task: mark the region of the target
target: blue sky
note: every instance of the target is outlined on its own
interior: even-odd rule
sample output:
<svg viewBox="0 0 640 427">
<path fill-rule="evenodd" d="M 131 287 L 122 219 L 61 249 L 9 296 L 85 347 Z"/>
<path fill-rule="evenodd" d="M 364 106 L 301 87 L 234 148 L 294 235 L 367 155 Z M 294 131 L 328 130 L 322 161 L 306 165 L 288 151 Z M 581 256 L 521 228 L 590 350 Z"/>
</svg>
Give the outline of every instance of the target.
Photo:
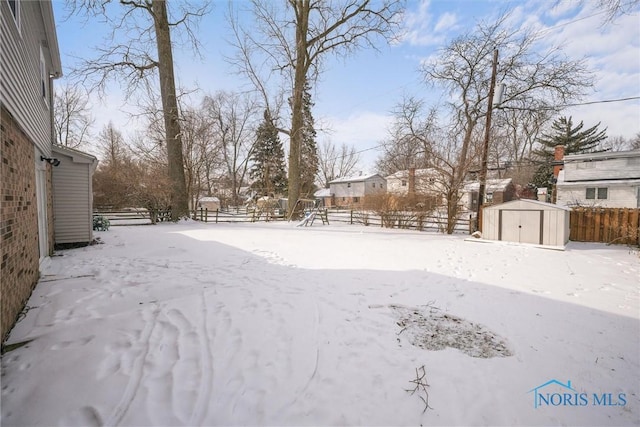
<svg viewBox="0 0 640 427">
<path fill-rule="evenodd" d="M 316 86 L 314 115 L 318 124 L 329 132 L 320 134 L 319 139 L 328 139 L 337 144 L 347 143 L 362 151 L 362 169 L 371 170 L 379 153 L 374 149 L 386 136 L 386 130 L 391 121 L 391 110 L 404 94 L 415 95 L 436 103 L 440 95 L 422 82 L 418 69 L 421 61 L 433 55 L 453 38 L 471 28 L 480 20 L 486 20 L 504 10 L 511 10 L 514 25 L 523 28 L 529 26 L 544 33 L 544 44 L 564 46 L 563 51 L 573 59 L 585 58 L 596 73 L 597 81 L 593 91 L 583 101 L 588 102 L 640 96 L 640 13 L 624 16 L 602 27 L 603 15 L 592 8 L 593 2 L 537 0 L 521 1 L 480 0 L 419 1 L 408 1 L 405 23 L 406 35 L 401 43 L 380 47 L 380 51 L 362 50 L 347 58 L 327 60 L 325 70 Z M 207 93 L 223 90 L 240 90 L 247 87 L 245 80 L 235 74 L 223 57 L 234 53 L 225 40 L 230 37 L 226 20 L 227 2 L 215 1 L 213 9 L 201 22 L 199 32 L 203 46 L 201 58 L 194 57 L 190 52 L 180 49 L 175 53 L 176 69 L 180 85 L 188 88 L 197 86 Z M 640 131 L 640 99 L 630 101 L 572 107 L 563 112 L 590 127 L 601 121 L 601 128 L 607 127 L 609 136 L 632 137 Z M 60 49 L 65 70 L 73 66 L 77 57 L 91 57 L 93 46 L 99 45 L 106 28 L 95 22 L 84 25 L 76 18 L 65 20 L 64 1 L 54 0 Z M 116 86 L 104 100 L 93 99 L 97 131 L 110 120 L 131 130 L 132 122 L 123 111 L 135 112 L 134 107 L 125 104 Z M 235 1 L 234 5 L 239 9 L 243 2 Z"/>
</svg>

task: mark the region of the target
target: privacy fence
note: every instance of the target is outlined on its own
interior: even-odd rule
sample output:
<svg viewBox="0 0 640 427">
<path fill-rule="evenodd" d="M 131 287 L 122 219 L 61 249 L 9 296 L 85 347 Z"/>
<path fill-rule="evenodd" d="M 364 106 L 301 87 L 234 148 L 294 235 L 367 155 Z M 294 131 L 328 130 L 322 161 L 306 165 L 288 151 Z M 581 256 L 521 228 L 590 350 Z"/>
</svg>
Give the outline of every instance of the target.
<svg viewBox="0 0 640 427">
<path fill-rule="evenodd" d="M 640 209 L 606 208 L 574 208 L 570 214 L 570 240 L 574 241 L 589 242 L 601 242 L 609 244 L 625 244 L 636 245 L 640 244 L 640 238 L 639 234 L 640 224 Z"/>
</svg>

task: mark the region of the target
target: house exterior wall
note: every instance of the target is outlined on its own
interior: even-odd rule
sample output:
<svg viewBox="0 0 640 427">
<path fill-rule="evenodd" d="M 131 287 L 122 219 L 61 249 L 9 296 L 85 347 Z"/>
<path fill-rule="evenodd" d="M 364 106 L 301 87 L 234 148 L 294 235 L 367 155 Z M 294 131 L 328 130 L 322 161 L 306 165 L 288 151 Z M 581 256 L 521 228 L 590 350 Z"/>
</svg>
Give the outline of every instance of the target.
<svg viewBox="0 0 640 427">
<path fill-rule="evenodd" d="M 559 183 L 557 186 L 557 204 L 567 206 L 603 207 L 606 208 L 640 208 L 640 179 L 633 181 L 628 181 L 624 183 L 620 183 L 605 181 L 596 181 L 588 183 Z M 587 199 L 587 188 L 595 188 L 597 193 L 597 188 L 607 188 L 607 199 Z"/>
<path fill-rule="evenodd" d="M 564 171 L 564 181 L 571 182 L 622 179 L 636 179 L 640 178 L 640 150 L 637 150 L 635 156 L 630 155 L 623 157 L 616 157 L 610 158 L 604 157 L 600 159 L 594 156 L 593 160 L 583 161 L 584 156 L 568 156 L 565 158 Z M 622 153 L 610 153 L 613 155 Z"/>
<path fill-rule="evenodd" d="M 362 181 L 334 182 L 330 183 L 330 189 L 331 197 L 326 206 L 360 206 L 364 204 L 366 197 L 378 194 L 382 194 L 386 192 L 387 188 L 386 180 L 380 176 L 375 176 Z"/>
<path fill-rule="evenodd" d="M 0 1 L 0 80 L 1 142 L 0 148 L 1 166 L 0 231 L 2 257 L 1 262 L 1 287 L 2 295 L 0 332 L 3 339 L 12 327 L 38 280 L 40 262 L 50 255 L 53 245 L 53 210 L 51 166 L 41 161 L 40 156 L 51 157 L 52 136 L 51 77 L 61 75 L 61 67 L 51 1 L 17 1 L 16 19 L 7 1 Z"/>
<path fill-rule="evenodd" d="M 60 74 L 58 47 L 52 20 L 44 17 L 43 11 L 49 13 L 52 19 L 51 3 L 47 1 L 23 1 L 17 2 L 19 10 L 17 23 L 7 1 L 0 1 L 0 101 L 19 124 L 29 138 L 47 158 L 51 155 L 51 116 L 50 105 L 51 93 L 48 75 Z M 44 59 L 44 71 L 40 61 Z M 53 30 L 54 37 L 50 36 Z"/>
<path fill-rule="evenodd" d="M 33 143 L 13 119 L 7 110 L 2 107 L 1 111 L 0 140 L 1 172 L 0 227 L 1 259 L 0 263 L 1 289 L 2 296 L 0 333 L 2 338 L 6 336 L 29 297 L 39 278 L 39 258 L 40 258 L 36 193 L 34 148 Z"/>
<path fill-rule="evenodd" d="M 93 238 L 92 201 L 92 163 L 84 161 L 74 161 L 74 157 L 63 153 L 54 148 L 55 157 L 62 163 L 53 169 L 53 201 L 55 244 L 90 243 Z"/>
<path fill-rule="evenodd" d="M 640 150 L 631 150 L 631 151 L 597 153 L 570 155 L 564 158 L 564 167 L 559 177 L 556 187 L 556 201 L 559 205 L 616 208 L 640 208 Z M 600 197 L 598 189 L 602 192 L 606 189 L 606 197 Z M 589 198 L 587 189 L 591 189 Z"/>
</svg>

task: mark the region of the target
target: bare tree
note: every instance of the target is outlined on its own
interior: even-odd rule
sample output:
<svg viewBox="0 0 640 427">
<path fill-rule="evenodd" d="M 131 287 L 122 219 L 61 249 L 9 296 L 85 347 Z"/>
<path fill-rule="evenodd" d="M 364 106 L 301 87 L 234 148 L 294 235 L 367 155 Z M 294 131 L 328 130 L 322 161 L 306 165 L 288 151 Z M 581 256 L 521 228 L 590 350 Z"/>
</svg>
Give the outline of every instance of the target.
<svg viewBox="0 0 640 427">
<path fill-rule="evenodd" d="M 110 78 L 123 77 L 130 92 L 147 83 L 145 78 L 157 71 L 162 101 L 169 182 L 171 183 L 171 214 L 173 221 L 188 215 L 188 196 L 185 182 L 180 123 L 175 83 L 171 33 L 171 29 L 181 25 L 194 46 L 197 50 L 198 43 L 192 31 L 196 23 L 196 19 L 207 11 L 209 5 L 194 7 L 183 3 L 176 19 L 170 19 L 165 0 L 120 0 L 121 15 L 112 18 L 107 11 L 110 0 L 96 2 L 91 0 L 76 0 L 70 2 L 73 9 L 91 16 L 102 16 L 112 27 L 111 44 L 106 47 L 96 49 L 99 53 L 98 58 L 86 60 L 76 72 L 93 82 L 93 86 L 103 90 Z M 118 42 L 116 34 L 119 30 L 126 33 L 124 44 Z M 152 46 L 156 47 L 155 55 L 149 50 Z"/>
<path fill-rule="evenodd" d="M 54 108 L 54 124 L 56 135 L 56 143 L 70 148 L 77 148 L 83 146 L 89 134 L 89 131 L 94 122 L 89 104 L 89 96 L 75 86 L 68 83 L 55 91 Z"/>
<path fill-rule="evenodd" d="M 459 212 L 460 188 L 472 164 L 478 164 L 478 158 L 473 154 L 478 132 L 488 111 L 488 98 L 493 56 L 496 49 L 501 53 L 497 69 L 497 82 L 507 84 L 501 107 L 529 111 L 552 110 L 557 106 L 580 98 L 593 83 L 591 75 L 587 70 L 584 61 L 570 61 L 556 48 L 540 54 L 533 48 L 537 40 L 535 33 L 510 29 L 506 25 L 508 15 L 503 15 L 491 24 L 479 23 L 473 31 L 459 37 L 443 48 L 437 56 L 424 64 L 421 70 L 427 83 L 442 87 L 449 92 L 451 100 L 449 104 L 452 122 L 450 126 L 455 132 L 448 133 L 458 141 L 446 144 L 446 152 L 441 151 L 442 147 L 427 152 L 429 156 L 440 161 L 446 161 L 452 171 L 450 186 L 452 190 L 448 210 L 449 224 L 453 223 Z M 450 158 L 453 152 L 456 160 Z M 449 227 L 448 232 L 454 231 Z"/>
<path fill-rule="evenodd" d="M 598 0 L 595 2 L 597 8 L 604 12 L 604 17 L 602 20 L 603 25 L 611 23 L 621 16 L 623 15 L 632 13 L 640 4 L 640 0 Z M 587 2 L 583 0 L 583 4 Z"/>
<path fill-rule="evenodd" d="M 248 176 L 249 162 L 255 141 L 255 130 L 259 116 L 259 108 L 253 97 L 247 94 L 242 95 L 235 93 L 220 92 L 205 98 L 203 105 L 213 126 L 214 137 L 220 145 L 222 160 L 225 170 L 225 180 L 230 187 L 232 203 L 237 204 L 240 200 L 240 187 L 244 184 Z"/>
<path fill-rule="evenodd" d="M 261 56 L 260 62 L 270 64 L 270 70 L 281 72 L 290 85 L 291 124 L 284 129 L 289 137 L 288 185 L 290 210 L 294 210 L 300 191 L 300 151 L 303 128 L 304 89 L 307 82 L 313 82 L 321 70 L 323 58 L 328 54 L 347 55 L 362 47 L 375 48 L 375 38 L 390 39 L 399 25 L 402 9 L 402 0 L 383 0 L 376 2 L 369 0 L 287 0 L 285 9 L 277 7 L 277 3 L 266 0 L 252 0 L 255 23 L 251 30 L 238 33 L 237 40 L 245 45 L 243 56 L 251 62 L 243 66 L 248 75 L 256 76 L 255 56 L 249 58 L 248 54 Z M 260 36 L 254 37 L 249 32 L 260 31 Z M 259 83 L 263 89 L 265 83 Z"/>
<path fill-rule="evenodd" d="M 349 176 L 357 167 L 360 160 L 360 156 L 353 146 L 350 147 L 343 143 L 339 148 L 331 142 L 326 140 L 320 144 L 318 155 L 318 166 L 317 180 L 323 188 L 329 188 L 329 182 L 337 178 Z"/>
<path fill-rule="evenodd" d="M 425 168 L 430 166 L 430 160 L 427 156 L 428 151 L 426 147 L 430 146 L 431 134 L 436 124 L 437 112 L 434 108 L 428 112 L 424 111 L 425 107 L 423 101 L 410 96 L 404 98 L 394 109 L 392 113 L 395 119 L 389 131 L 389 138 L 382 142 L 382 153 L 376 162 L 377 170 L 385 176 L 411 168 Z"/>
</svg>

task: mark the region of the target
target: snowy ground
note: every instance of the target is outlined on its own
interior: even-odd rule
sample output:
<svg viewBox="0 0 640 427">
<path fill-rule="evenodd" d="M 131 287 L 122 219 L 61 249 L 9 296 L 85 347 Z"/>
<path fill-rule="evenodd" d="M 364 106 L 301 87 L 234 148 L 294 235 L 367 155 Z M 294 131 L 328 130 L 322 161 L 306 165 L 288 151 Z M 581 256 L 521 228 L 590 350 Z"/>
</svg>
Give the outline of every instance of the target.
<svg viewBox="0 0 640 427">
<path fill-rule="evenodd" d="M 28 304 L 29 310 L 13 331 L 7 344 L 19 344 L 2 356 L 2 426 L 99 425 L 146 426 L 183 425 L 640 425 L 640 257 L 625 247 L 570 242 L 565 252 L 525 246 L 464 241 L 464 237 L 355 226 L 294 227 L 291 223 L 203 224 L 190 221 L 180 224 L 112 228 L 97 234 L 105 244 L 61 252 L 49 262 Z"/>
</svg>

